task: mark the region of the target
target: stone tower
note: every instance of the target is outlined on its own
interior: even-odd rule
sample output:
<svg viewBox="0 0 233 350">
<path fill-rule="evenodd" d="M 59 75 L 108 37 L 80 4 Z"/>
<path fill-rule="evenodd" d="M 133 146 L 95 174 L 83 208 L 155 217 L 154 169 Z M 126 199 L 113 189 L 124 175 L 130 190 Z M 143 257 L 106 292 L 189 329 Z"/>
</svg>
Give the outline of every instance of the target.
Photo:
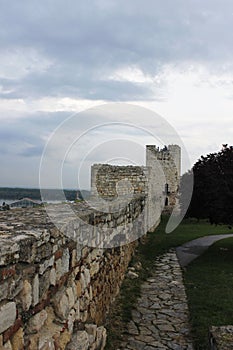
<svg viewBox="0 0 233 350">
<path fill-rule="evenodd" d="M 172 145 L 166 146 L 162 149 L 160 149 L 154 145 L 146 145 L 146 165 L 150 170 L 151 175 L 149 181 L 151 187 L 150 191 L 154 192 L 153 185 L 154 187 L 154 183 L 157 183 L 157 194 L 158 192 L 158 185 L 163 189 L 162 192 L 164 194 L 165 206 L 169 207 L 175 205 L 176 201 L 176 197 L 179 187 L 181 167 L 181 148 L 177 145 Z"/>
</svg>

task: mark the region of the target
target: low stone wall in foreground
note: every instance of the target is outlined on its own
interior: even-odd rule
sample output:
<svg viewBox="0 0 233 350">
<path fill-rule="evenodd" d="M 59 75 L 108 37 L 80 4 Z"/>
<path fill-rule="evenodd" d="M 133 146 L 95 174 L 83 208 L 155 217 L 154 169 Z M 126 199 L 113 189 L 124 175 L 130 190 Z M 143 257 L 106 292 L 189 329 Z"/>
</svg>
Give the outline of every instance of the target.
<svg viewBox="0 0 233 350">
<path fill-rule="evenodd" d="M 32 209 L 16 209 L 0 213 L 0 349 L 15 350 L 26 349 L 30 350 L 91 349 L 103 349 L 106 341 L 106 331 L 103 325 L 107 311 L 119 290 L 129 262 L 138 243 L 134 242 L 119 247 L 107 248 L 92 247 L 85 245 L 77 238 L 85 235 L 86 229 L 84 224 L 77 223 L 73 225 L 76 239 L 72 239 L 60 232 L 51 221 L 42 207 Z M 84 221 L 95 227 L 110 228 L 117 227 L 120 236 L 137 232 L 140 237 L 145 225 L 143 214 L 134 226 L 134 221 L 143 210 L 146 198 L 140 197 L 127 205 L 123 210 L 109 214 L 94 212 L 82 205 L 74 205 L 75 210 L 80 212 Z M 59 217 L 65 217 L 64 211 Z"/>
</svg>

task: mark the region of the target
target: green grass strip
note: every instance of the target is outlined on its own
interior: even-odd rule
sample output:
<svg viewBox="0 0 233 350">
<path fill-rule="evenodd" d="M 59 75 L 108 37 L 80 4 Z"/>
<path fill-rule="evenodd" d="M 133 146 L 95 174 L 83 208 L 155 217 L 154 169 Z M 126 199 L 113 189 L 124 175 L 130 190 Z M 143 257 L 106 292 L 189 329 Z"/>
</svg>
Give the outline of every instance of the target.
<svg viewBox="0 0 233 350">
<path fill-rule="evenodd" d="M 208 350 L 208 330 L 210 326 L 220 326 L 233 324 L 233 238 L 228 238 L 217 242 L 212 246 L 201 256 L 189 265 L 184 275 L 186 288 L 189 304 L 193 334 L 195 341 L 195 348 L 198 350 Z"/>
</svg>

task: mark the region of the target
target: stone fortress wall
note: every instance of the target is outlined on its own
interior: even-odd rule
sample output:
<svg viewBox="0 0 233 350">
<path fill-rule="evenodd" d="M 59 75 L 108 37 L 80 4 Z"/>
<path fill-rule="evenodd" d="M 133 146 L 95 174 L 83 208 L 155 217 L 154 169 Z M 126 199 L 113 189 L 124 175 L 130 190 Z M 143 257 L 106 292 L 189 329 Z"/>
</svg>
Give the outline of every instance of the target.
<svg viewBox="0 0 233 350">
<path fill-rule="evenodd" d="M 106 341 L 106 331 L 103 325 L 108 309 L 118 292 L 137 243 L 131 243 L 114 248 L 102 249 L 81 244 L 79 238 L 85 238 L 88 228 L 84 223 L 93 227 L 103 229 L 115 227 L 119 227 L 119 232 L 129 235 L 141 234 L 144 223 L 144 216 L 134 225 L 135 220 L 143 210 L 144 204 L 144 197 L 135 199 L 121 211 L 110 213 L 99 213 L 86 207 L 82 203 L 73 205 L 73 209 L 83 219 L 83 223 L 73 223 L 73 227 L 77 226 L 76 233 L 77 240 L 73 240 L 59 231 L 50 221 L 44 208 L 13 209 L 8 212 L 1 212 L 0 219 L 0 350 L 11 350 L 74 350 L 103 349 Z M 57 205 L 57 215 L 62 216 L 66 215 L 63 208 Z M 67 212 L 68 227 L 72 224 L 73 217 L 70 221 Z"/>
<path fill-rule="evenodd" d="M 151 219 L 162 203 L 165 182 L 169 181 L 169 186 L 173 192 L 171 173 L 167 170 L 167 178 L 158 179 L 158 168 L 163 166 L 154 158 L 157 153 L 161 156 L 161 151 L 153 147 L 145 167 L 130 167 L 94 166 L 94 179 L 92 176 L 92 187 L 96 183 L 95 189 L 102 189 L 101 195 L 110 202 L 118 193 L 118 211 L 102 212 L 88 207 L 87 203 L 74 204 L 72 209 L 80 219 L 75 222 L 73 216 L 69 219 L 70 213 L 66 206 L 59 205 L 51 207 L 62 221 L 64 217 L 71 234 L 61 233 L 48 216 L 44 208 L 14 209 L 0 214 L 0 350 L 7 350 L 96 350 L 104 349 L 106 338 L 106 331 L 103 326 L 107 312 L 118 292 L 138 241 L 120 245 L 121 237 L 128 237 L 129 242 L 145 234 L 152 223 L 155 227 L 160 220 Z M 102 248 L 99 239 L 99 232 L 104 232 L 106 229 L 110 245 L 114 246 L 115 232 L 117 232 L 117 246 L 113 248 Z M 124 205 L 119 208 L 119 197 Z M 127 202 L 122 201 L 126 194 Z M 168 165 L 168 158 L 163 164 Z M 86 237 L 91 230 L 91 236 Z M 166 157 L 170 156 L 166 150 Z M 116 186 L 120 179 L 120 185 Z"/>
<path fill-rule="evenodd" d="M 154 229 L 159 221 L 161 212 L 166 205 L 166 212 L 171 212 L 176 202 L 176 196 L 178 191 L 180 178 L 181 156 L 181 148 L 177 145 L 170 145 L 161 149 L 153 145 L 146 145 L 146 166 L 120 166 L 105 164 L 93 164 L 91 171 L 91 190 L 93 197 L 108 201 L 116 200 L 120 198 L 123 200 L 125 196 L 141 194 L 147 196 L 147 203 L 145 208 L 147 219 L 147 227 L 149 231 Z"/>
<path fill-rule="evenodd" d="M 96 196 L 97 195 L 106 200 L 111 200 L 120 196 L 128 195 L 133 194 L 143 194 L 145 195 L 148 191 L 147 167 L 135 166 L 117 166 L 106 164 L 94 164 L 91 169 L 91 189 L 92 195 Z"/>
</svg>

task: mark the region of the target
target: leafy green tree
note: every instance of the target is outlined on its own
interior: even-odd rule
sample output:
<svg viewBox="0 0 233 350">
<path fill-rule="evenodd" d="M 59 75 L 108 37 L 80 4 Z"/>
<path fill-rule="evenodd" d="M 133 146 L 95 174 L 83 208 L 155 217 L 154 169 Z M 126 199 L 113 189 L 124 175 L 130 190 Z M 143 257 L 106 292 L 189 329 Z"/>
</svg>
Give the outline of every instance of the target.
<svg viewBox="0 0 233 350">
<path fill-rule="evenodd" d="M 229 224 L 229 225 L 233 224 L 233 146 L 224 145 L 221 151 L 217 153 L 212 153 L 201 157 L 195 164 L 192 169 L 194 178 L 194 183 L 192 199 L 188 210 L 186 216 L 200 218 L 208 218 L 211 223 L 219 224 L 220 223 Z M 185 190 L 188 180 L 191 175 L 191 172 L 184 174 L 181 180 L 180 200 L 182 209 L 185 198 Z"/>
</svg>

